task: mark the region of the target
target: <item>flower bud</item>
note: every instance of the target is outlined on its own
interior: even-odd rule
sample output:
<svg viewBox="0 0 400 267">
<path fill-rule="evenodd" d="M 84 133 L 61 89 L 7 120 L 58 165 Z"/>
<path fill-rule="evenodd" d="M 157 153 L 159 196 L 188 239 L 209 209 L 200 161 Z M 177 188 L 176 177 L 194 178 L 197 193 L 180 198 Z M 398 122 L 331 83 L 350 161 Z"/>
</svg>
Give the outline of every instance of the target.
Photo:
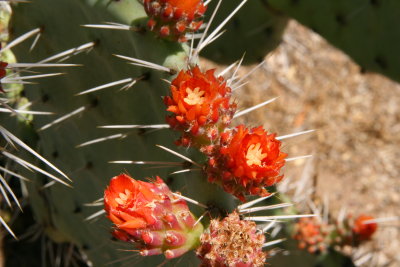
<svg viewBox="0 0 400 267">
<path fill-rule="evenodd" d="M 310 218 L 300 218 L 294 227 L 293 238 L 298 241 L 298 248 L 306 250 L 312 253 L 322 252 L 322 253 L 326 252 L 331 243 L 329 235 L 333 229 L 327 224 L 323 223 L 320 218 L 312 217 Z"/>
<path fill-rule="evenodd" d="M 202 267 L 212 267 L 216 266 L 225 267 L 249 267 L 264 266 L 267 254 L 261 250 L 265 240 L 264 234 L 257 230 L 255 222 L 245 220 L 241 220 L 238 214 L 234 212 L 227 217 L 221 220 L 215 219 L 211 221 L 209 228 L 201 237 L 201 244 L 196 252 L 198 256 L 202 261 Z"/>
<path fill-rule="evenodd" d="M 104 198 L 105 210 L 108 218 L 115 224 L 114 237 L 125 242 L 135 242 L 141 250 L 141 255 L 155 255 L 164 253 L 167 258 L 172 258 L 177 257 L 198 246 L 200 234 L 203 232 L 203 227 L 200 222 L 196 224 L 196 219 L 189 210 L 185 201 L 173 195 L 166 184 L 158 177 L 152 183 L 135 180 L 124 174 L 113 177 L 104 194 Z"/>
<path fill-rule="evenodd" d="M 204 5 L 202 0 L 144 0 L 144 7 L 147 14 L 150 18 L 147 25 L 150 30 L 156 32 L 161 36 L 173 40 L 177 40 L 180 42 L 185 42 L 186 40 L 185 34 L 189 32 L 193 32 L 198 30 L 202 24 L 202 18 L 206 10 L 206 6 Z"/>
<path fill-rule="evenodd" d="M 368 221 L 374 219 L 374 217 L 366 215 L 360 215 L 355 219 L 354 224 L 352 230 L 354 236 L 356 240 L 360 242 L 370 240 L 372 236 L 376 231 L 378 227 L 377 223 L 373 222 L 369 223 Z"/>
<path fill-rule="evenodd" d="M 6 75 L 6 68 L 8 65 L 8 63 L 6 62 L 0 61 L 0 92 L 4 92 L 4 91 L 1 84 L 1 79 L 3 79 Z"/>
</svg>

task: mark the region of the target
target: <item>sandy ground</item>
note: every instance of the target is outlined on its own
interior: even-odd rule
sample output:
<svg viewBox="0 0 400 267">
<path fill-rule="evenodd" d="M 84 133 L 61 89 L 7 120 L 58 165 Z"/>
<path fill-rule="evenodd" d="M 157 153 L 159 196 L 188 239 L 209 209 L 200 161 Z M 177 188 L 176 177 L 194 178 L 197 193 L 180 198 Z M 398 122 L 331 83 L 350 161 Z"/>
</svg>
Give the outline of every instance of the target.
<svg viewBox="0 0 400 267">
<path fill-rule="evenodd" d="M 312 190 L 315 184 L 315 192 L 311 194 L 314 200 L 328 199 L 331 213 L 335 216 L 342 207 L 356 215 L 363 213 L 372 215 L 378 218 L 400 216 L 399 206 L 400 202 L 400 85 L 380 75 L 360 72 L 360 67 L 339 50 L 333 47 L 317 34 L 292 21 L 285 33 L 283 43 L 276 50 L 266 57 L 266 63 L 248 78 L 249 83 L 236 91 L 240 108 L 246 108 L 270 98 L 279 96 L 278 100 L 266 107 L 244 116 L 242 120 L 251 125 L 263 125 L 268 129 L 282 135 L 305 130 L 316 129 L 316 133 L 285 140 L 285 151 L 289 153 L 289 157 L 313 154 L 313 160 L 302 160 L 287 164 L 285 172 L 287 178 L 295 180 L 305 175 L 309 177 L 308 189 Z M 368 251 L 375 251 L 373 258 L 367 261 L 374 266 L 400 266 L 400 222 L 383 222 L 373 241 L 362 249 Z M 242 76 L 255 66 L 249 66 L 241 70 Z"/>
</svg>

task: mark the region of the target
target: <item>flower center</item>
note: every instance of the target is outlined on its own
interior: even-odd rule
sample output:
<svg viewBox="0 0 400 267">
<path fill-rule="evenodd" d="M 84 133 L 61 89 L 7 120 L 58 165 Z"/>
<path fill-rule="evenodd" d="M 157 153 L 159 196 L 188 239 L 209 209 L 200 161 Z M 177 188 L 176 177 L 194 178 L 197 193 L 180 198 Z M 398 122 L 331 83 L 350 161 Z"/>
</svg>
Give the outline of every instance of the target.
<svg viewBox="0 0 400 267">
<path fill-rule="evenodd" d="M 267 157 L 267 153 L 262 153 L 261 144 L 259 143 L 255 144 L 250 145 L 247 151 L 246 158 L 247 161 L 246 162 L 248 166 L 255 165 L 256 165 L 260 166 L 262 162 L 261 161 L 265 158 Z"/>
<path fill-rule="evenodd" d="M 115 201 L 120 205 L 125 205 L 128 199 L 131 195 L 131 192 L 127 189 L 125 189 L 124 193 L 119 193 L 119 198 L 115 198 Z"/>
<path fill-rule="evenodd" d="M 192 105 L 203 104 L 203 103 L 205 99 L 203 95 L 205 94 L 205 92 L 200 90 L 200 87 L 196 87 L 193 91 L 190 87 L 186 88 L 187 97 L 185 99 L 184 97 L 184 102 L 185 102 L 190 105 Z"/>
</svg>

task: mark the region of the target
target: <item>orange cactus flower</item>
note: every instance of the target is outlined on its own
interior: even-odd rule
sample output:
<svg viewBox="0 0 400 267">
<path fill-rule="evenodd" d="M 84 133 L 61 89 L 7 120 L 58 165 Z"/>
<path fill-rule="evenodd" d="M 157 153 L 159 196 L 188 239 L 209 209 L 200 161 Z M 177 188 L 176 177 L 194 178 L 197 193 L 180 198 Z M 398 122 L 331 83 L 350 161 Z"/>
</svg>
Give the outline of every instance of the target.
<svg viewBox="0 0 400 267">
<path fill-rule="evenodd" d="M 198 30 L 203 23 L 201 19 L 206 11 L 206 7 L 201 0 L 144 0 L 144 4 L 145 10 L 150 18 L 147 25 L 150 30 L 157 33 L 162 37 L 164 37 L 181 42 L 187 41 L 185 34 L 188 32 L 193 32 Z"/>
<path fill-rule="evenodd" d="M 158 195 L 152 192 L 150 188 L 155 186 L 149 183 L 135 180 L 123 174 L 112 179 L 110 185 L 105 192 L 105 209 L 110 220 L 121 230 L 127 230 L 145 227 L 154 223 L 154 218 L 150 215 L 152 211 L 151 207 L 147 207 L 146 204 L 154 200 L 160 200 Z M 138 207 L 133 210 L 131 208 L 135 206 Z"/>
<path fill-rule="evenodd" d="M 242 124 L 233 130 L 223 133 L 221 137 L 221 146 L 214 151 L 214 155 L 209 159 L 207 170 L 209 174 L 209 180 L 212 182 L 220 183 L 226 191 L 233 194 L 243 201 L 245 201 L 244 194 L 266 196 L 268 193 L 265 187 L 271 186 L 279 182 L 283 177 L 279 172 L 284 165 L 287 154 L 280 151 L 281 142 L 275 138 L 276 134 L 269 134 L 261 127 L 249 129 Z"/>
<path fill-rule="evenodd" d="M 372 236 L 376 231 L 378 227 L 376 223 L 366 223 L 367 221 L 375 219 L 374 218 L 374 217 L 366 215 L 359 215 L 355 220 L 354 225 L 352 229 L 353 233 L 358 241 L 363 241 L 370 240 Z"/>
<path fill-rule="evenodd" d="M 113 235 L 118 239 L 127 242 L 134 242 L 138 244 L 142 255 L 154 255 L 163 253 L 168 258 L 175 258 L 194 248 L 198 244 L 200 235 L 203 231 L 203 227 L 200 223 L 195 224 L 196 218 L 191 214 L 185 201 L 173 195 L 165 183 L 159 177 L 152 183 L 135 180 L 124 174 L 113 178 L 104 193 L 104 203 L 107 216 L 115 225 L 115 229 Z"/>
<path fill-rule="evenodd" d="M 197 136 L 199 139 L 212 140 L 216 138 L 221 130 L 225 128 L 230 122 L 236 109 L 236 105 L 230 103 L 231 89 L 225 85 L 227 84 L 222 77 L 215 77 L 214 70 L 209 70 L 203 73 L 197 65 L 195 67 L 186 71 L 181 71 L 171 84 L 171 95 L 164 98 L 167 110 L 175 114 L 168 117 L 167 121 L 173 129 L 180 130 L 184 135 L 183 139 L 192 139 Z"/>
</svg>

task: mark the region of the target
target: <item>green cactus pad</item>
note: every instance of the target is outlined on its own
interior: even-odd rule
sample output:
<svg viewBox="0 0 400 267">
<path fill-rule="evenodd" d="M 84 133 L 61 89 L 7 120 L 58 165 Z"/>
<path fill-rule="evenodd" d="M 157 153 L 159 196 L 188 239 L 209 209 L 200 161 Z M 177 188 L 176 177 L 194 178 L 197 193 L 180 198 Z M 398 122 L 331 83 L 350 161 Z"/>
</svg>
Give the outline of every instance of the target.
<svg viewBox="0 0 400 267">
<path fill-rule="evenodd" d="M 28 186 L 30 194 L 30 203 L 33 208 L 36 220 L 44 226 L 47 233 L 53 240 L 60 242 L 72 242 L 80 247 L 95 266 L 101 266 L 113 261 L 122 259 L 111 266 L 117 266 L 140 260 L 140 266 L 155 266 L 163 262 L 164 257 L 133 257 L 134 252 L 124 252 L 119 250 L 133 250 L 134 246 L 111 241 L 111 225 L 102 215 L 97 222 L 88 222 L 84 219 L 103 208 L 101 207 L 88 207 L 84 205 L 102 197 L 104 189 L 112 177 L 124 172 L 128 172 L 137 179 L 158 175 L 165 178 L 177 168 L 148 169 L 142 166 L 111 164 L 107 162 L 115 160 L 183 161 L 154 146 L 158 144 L 173 148 L 173 141 L 177 138 L 167 129 L 155 131 L 97 129 L 99 125 L 132 124 L 164 124 L 166 113 L 161 97 L 167 93 L 168 85 L 160 80 L 169 76 L 161 73 L 130 65 L 112 54 L 118 54 L 142 59 L 179 70 L 186 62 L 186 48 L 182 45 L 157 39 L 149 33 L 86 28 L 80 26 L 86 24 L 101 24 L 105 22 L 115 22 L 135 26 L 142 21 L 145 14 L 141 5 L 135 0 L 112 1 L 76 0 L 38 0 L 28 4 L 19 4 L 15 6 L 11 26 L 15 37 L 40 26 L 43 34 L 33 52 L 29 52 L 29 40 L 13 50 L 19 62 L 36 62 L 60 52 L 91 42 L 96 42 L 92 50 L 72 57 L 65 62 L 83 64 L 79 67 L 57 70 L 67 74 L 61 77 L 45 79 L 36 85 L 27 85 L 24 90 L 27 98 L 34 103 L 32 109 L 50 111 L 58 114 L 52 117 L 35 117 L 24 133 L 29 144 L 73 179 L 73 189 L 57 184 L 45 189 L 41 188 L 50 181 L 39 174 Z M 119 91 L 118 87 L 108 88 L 91 94 L 76 96 L 79 92 L 107 83 L 127 78 L 141 77 L 145 77 L 128 90 Z M 80 148 L 75 147 L 84 142 L 118 133 L 129 133 L 125 139 L 116 139 Z M 60 123 L 42 131 L 37 130 L 55 119 L 83 107 L 84 111 Z M 185 185 L 189 178 L 183 176 L 169 181 L 173 189 L 179 189 L 185 194 Z M 216 194 L 206 194 L 210 198 L 202 199 L 206 202 L 225 194 L 219 189 L 214 187 L 206 191 L 217 190 Z M 195 261 L 193 252 L 183 260 Z M 33 173 L 25 172 L 30 178 Z M 185 154 L 185 148 L 180 151 Z"/>
</svg>

